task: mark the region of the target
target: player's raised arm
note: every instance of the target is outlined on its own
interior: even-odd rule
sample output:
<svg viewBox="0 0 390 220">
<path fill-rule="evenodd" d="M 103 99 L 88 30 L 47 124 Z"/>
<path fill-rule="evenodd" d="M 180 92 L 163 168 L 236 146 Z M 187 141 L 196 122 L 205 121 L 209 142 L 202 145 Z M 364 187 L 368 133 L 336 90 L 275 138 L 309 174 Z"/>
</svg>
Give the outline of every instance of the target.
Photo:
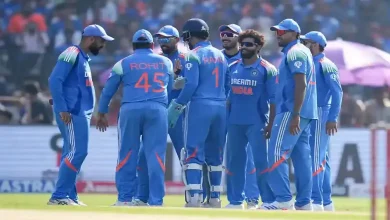
<svg viewBox="0 0 390 220">
<path fill-rule="evenodd" d="M 167 90 L 168 94 L 170 94 L 172 89 L 174 89 L 174 77 L 175 75 L 172 62 L 170 61 L 168 62 L 166 62 L 168 67 L 169 81 L 168 80 Z"/>
<path fill-rule="evenodd" d="M 176 101 L 178 104 L 185 105 L 189 102 L 197 87 L 198 87 L 199 81 L 199 68 L 200 60 L 198 56 L 195 52 L 189 52 L 186 56 L 185 67 L 184 65 L 185 71 L 186 81 L 185 85 Z"/>
<path fill-rule="evenodd" d="M 328 86 L 331 93 L 332 99 L 330 110 L 329 109 L 328 121 L 333 122 L 337 122 L 337 121 L 341 108 L 343 92 L 339 79 L 339 75 L 337 67 L 332 63 L 326 62 L 326 61 L 321 63 L 322 65 L 322 70 L 324 75 L 325 81 L 325 82 Z"/>
<path fill-rule="evenodd" d="M 68 75 L 77 61 L 79 52 L 79 48 L 72 46 L 67 49 L 61 53 L 53 70 L 48 80 L 49 87 L 52 97 L 55 108 L 60 112 L 68 112 L 69 110 L 67 106 L 64 98 L 63 89 L 63 84 Z"/>
<path fill-rule="evenodd" d="M 293 75 L 295 83 L 294 96 L 293 116 L 294 115 L 299 115 L 303 104 L 306 91 L 307 83 L 306 78 L 306 74 L 308 74 L 310 70 L 308 70 L 307 65 L 308 61 L 306 60 L 308 59 L 306 55 L 301 51 L 296 49 L 292 49 L 287 55 L 287 62 L 291 72 Z"/>
<path fill-rule="evenodd" d="M 111 71 L 110 75 L 102 91 L 100 98 L 99 105 L 98 109 L 99 113 L 105 114 L 108 113 L 109 105 L 110 102 L 112 98 L 118 89 L 122 80 L 123 72 L 122 64 L 122 60 L 116 63 L 113 67 Z"/>
</svg>

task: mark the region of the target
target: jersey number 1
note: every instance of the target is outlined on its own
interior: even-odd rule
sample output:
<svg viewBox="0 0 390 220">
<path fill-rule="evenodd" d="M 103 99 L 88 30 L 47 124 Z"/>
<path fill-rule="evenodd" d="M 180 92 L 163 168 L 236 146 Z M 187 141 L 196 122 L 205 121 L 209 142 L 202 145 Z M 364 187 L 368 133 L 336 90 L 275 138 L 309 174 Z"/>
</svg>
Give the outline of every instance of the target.
<svg viewBox="0 0 390 220">
<path fill-rule="evenodd" d="M 215 75 L 215 87 L 218 88 L 219 86 L 219 69 L 217 66 L 212 72 L 213 75 Z"/>
<path fill-rule="evenodd" d="M 145 93 L 148 93 L 151 86 L 149 83 L 149 76 L 147 72 L 143 73 L 135 85 L 135 88 L 139 88 L 144 89 Z M 156 72 L 153 76 L 153 82 L 159 84 L 159 86 L 162 88 L 156 89 L 152 89 L 152 92 L 157 93 L 163 92 L 165 90 L 163 81 L 160 79 L 159 78 L 163 76 L 164 76 L 164 74 L 160 72 Z"/>
</svg>

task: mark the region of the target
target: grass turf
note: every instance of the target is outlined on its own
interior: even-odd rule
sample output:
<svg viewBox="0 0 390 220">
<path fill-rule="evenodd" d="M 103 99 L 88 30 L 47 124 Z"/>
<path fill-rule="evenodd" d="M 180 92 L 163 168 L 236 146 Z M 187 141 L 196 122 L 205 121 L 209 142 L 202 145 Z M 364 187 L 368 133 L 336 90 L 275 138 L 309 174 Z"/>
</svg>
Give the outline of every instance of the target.
<svg viewBox="0 0 390 220">
<path fill-rule="evenodd" d="M 105 212 L 110 212 L 134 214 L 167 215 L 179 215 L 211 217 L 215 216 L 227 218 L 244 218 L 289 219 L 355 219 L 369 219 L 370 214 L 370 200 L 361 198 L 334 198 L 337 212 L 333 213 L 302 212 L 296 211 L 269 211 L 247 210 L 206 209 L 183 209 L 183 196 L 166 196 L 164 202 L 164 207 L 160 208 L 140 207 L 108 207 L 116 201 L 116 195 L 90 194 L 80 194 L 80 200 L 89 205 L 86 207 L 79 207 L 47 206 L 46 203 L 50 196 L 49 194 L 0 194 L 0 209 L 26 209 L 49 210 L 54 211 L 58 210 L 65 211 L 82 211 Z M 385 214 L 385 200 L 378 200 L 377 216 L 382 220 Z M 227 205 L 225 196 L 223 199 L 223 205 Z"/>
</svg>

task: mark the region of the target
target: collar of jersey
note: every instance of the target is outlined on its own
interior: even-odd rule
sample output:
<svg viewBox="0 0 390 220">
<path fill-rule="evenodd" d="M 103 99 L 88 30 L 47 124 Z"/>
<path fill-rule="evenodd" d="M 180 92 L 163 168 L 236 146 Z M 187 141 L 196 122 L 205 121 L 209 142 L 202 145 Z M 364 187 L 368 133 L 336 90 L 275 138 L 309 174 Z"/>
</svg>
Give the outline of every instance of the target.
<svg viewBox="0 0 390 220">
<path fill-rule="evenodd" d="M 138 49 L 134 50 L 134 53 L 153 53 L 153 50 L 151 49 Z"/>
<path fill-rule="evenodd" d="M 313 57 L 314 60 L 317 61 L 325 57 L 325 54 L 324 53 L 320 53 Z"/>
<path fill-rule="evenodd" d="M 252 64 L 247 66 L 244 66 L 243 59 L 240 60 L 240 64 L 242 67 L 242 68 L 246 69 L 253 68 L 255 69 L 260 65 L 262 58 L 261 56 L 257 61 Z"/>
<path fill-rule="evenodd" d="M 90 61 L 91 60 L 88 54 L 87 54 L 77 45 L 73 45 L 78 48 L 83 57 L 88 61 Z"/>
<path fill-rule="evenodd" d="M 199 47 L 200 45 L 200 47 L 212 45 L 211 44 L 209 41 L 202 41 L 198 42 L 197 44 L 195 44 L 194 48 Z"/>
<path fill-rule="evenodd" d="M 291 48 L 297 44 L 298 44 L 300 43 L 298 39 L 296 40 L 295 40 L 291 42 L 286 46 L 282 49 L 282 52 L 286 54 Z"/>
</svg>

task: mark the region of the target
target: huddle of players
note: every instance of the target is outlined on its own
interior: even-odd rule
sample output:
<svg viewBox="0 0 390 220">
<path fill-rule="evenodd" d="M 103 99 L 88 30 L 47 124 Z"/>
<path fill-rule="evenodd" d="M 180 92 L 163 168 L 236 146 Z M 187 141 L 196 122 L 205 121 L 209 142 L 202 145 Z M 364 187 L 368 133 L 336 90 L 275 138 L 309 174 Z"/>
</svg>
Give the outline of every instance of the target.
<svg viewBox="0 0 390 220">
<path fill-rule="evenodd" d="M 147 30 L 139 30 L 133 37 L 134 53 L 115 64 L 100 97 L 97 128 L 104 132 L 108 126 L 106 116 L 110 100 L 123 83 L 123 95 L 118 122 L 119 153 L 115 179 L 118 191 L 116 206 L 159 206 L 163 204 L 166 139 L 168 132 L 182 165 L 185 188 L 186 207 L 200 207 L 221 208 L 220 192 L 223 168 L 222 164 L 227 133 L 226 159 L 227 189 L 229 204 L 226 208 L 244 208 L 243 201 L 247 201 L 249 209 L 257 208 L 259 193 L 263 203 L 259 208 L 268 210 L 277 209 L 321 210 L 334 210 L 330 197 L 331 191 L 327 149 L 330 135 L 337 131 L 336 123 L 340 108 L 342 94 L 336 66 L 324 56 L 323 50 L 326 45 L 326 38 L 320 32 L 311 32 L 301 38 L 299 25 L 293 19 L 287 19 L 272 27 L 284 54 L 279 70 L 260 56 L 260 51 L 265 42 L 264 36 L 253 30 L 241 31 L 240 27 L 234 24 L 221 26 L 219 30 L 225 50 L 221 51 L 213 47 L 207 40 L 209 33 L 209 26 L 202 19 L 190 19 L 185 23 L 181 37 L 191 50 L 185 56 L 176 50 L 180 35 L 173 26 L 165 26 L 155 35 L 165 56 L 153 54 L 153 37 Z M 297 195 L 295 205 L 290 191 L 287 159 L 291 156 L 295 168 Z M 63 198 L 56 196 L 56 191 L 48 203 L 54 204 L 79 204 L 78 199 L 71 198 L 69 193 Z M 64 167 L 71 167 L 71 160 L 64 159 Z M 72 139 L 67 132 L 63 134 L 64 138 Z M 73 155 L 78 150 L 71 144 Z M 207 175 L 203 175 L 205 166 Z"/>
</svg>

